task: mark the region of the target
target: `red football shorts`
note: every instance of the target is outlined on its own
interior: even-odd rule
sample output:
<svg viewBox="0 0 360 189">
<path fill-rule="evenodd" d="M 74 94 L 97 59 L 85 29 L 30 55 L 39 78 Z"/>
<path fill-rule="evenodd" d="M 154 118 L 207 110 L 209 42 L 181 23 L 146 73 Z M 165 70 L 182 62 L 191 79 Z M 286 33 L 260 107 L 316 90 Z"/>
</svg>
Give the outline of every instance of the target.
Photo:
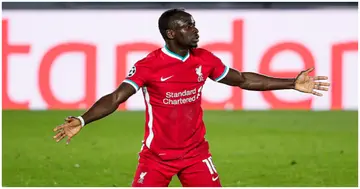
<svg viewBox="0 0 360 189">
<path fill-rule="evenodd" d="M 157 157 L 151 157 L 155 155 L 140 156 L 138 166 L 132 183 L 132 187 L 167 187 L 172 179 L 173 176 L 177 175 L 181 183 L 185 187 L 221 187 L 219 176 L 217 172 L 213 163 L 212 158 L 210 152 L 208 154 L 191 158 L 166 161 L 161 160 Z"/>
</svg>

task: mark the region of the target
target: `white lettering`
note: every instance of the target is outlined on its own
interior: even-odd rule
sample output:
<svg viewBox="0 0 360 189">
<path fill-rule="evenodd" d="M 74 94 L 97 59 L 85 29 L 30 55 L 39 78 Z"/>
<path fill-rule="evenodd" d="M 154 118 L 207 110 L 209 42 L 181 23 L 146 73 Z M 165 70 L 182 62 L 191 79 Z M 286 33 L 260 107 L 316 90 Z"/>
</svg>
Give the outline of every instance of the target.
<svg viewBox="0 0 360 189">
<path fill-rule="evenodd" d="M 178 105 L 190 103 L 195 102 L 198 98 L 201 91 L 202 85 L 199 89 L 195 88 L 191 90 L 186 90 L 179 92 L 166 92 L 165 95 L 166 97 L 163 99 L 163 103 L 167 105 Z M 177 99 L 174 99 L 175 98 Z"/>
</svg>

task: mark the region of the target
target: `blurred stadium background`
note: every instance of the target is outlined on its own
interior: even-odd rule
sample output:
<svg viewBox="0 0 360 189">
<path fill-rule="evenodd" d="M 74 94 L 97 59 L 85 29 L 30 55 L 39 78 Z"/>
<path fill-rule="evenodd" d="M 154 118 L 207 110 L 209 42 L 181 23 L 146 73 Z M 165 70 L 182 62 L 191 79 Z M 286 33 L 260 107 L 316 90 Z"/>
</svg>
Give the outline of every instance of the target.
<svg viewBox="0 0 360 189">
<path fill-rule="evenodd" d="M 208 132 L 206 137 L 210 143 L 214 161 L 224 186 L 358 186 L 358 3 L 199 3 L 74 3 L 70 2 L 56 3 L 4 2 L 2 6 L 2 48 L 2 106 L 3 110 L 2 135 L 2 186 L 130 186 L 137 163 L 137 154 L 140 149 L 144 125 L 144 106 L 141 94 L 137 93 L 121 106 L 116 113 L 87 127 L 67 147 L 63 142 L 56 144 L 52 139 L 52 129 L 63 121 L 66 116 L 80 114 L 99 98 L 117 87 L 133 64 L 152 50 L 162 46 L 163 42 L 157 28 L 157 19 L 163 11 L 169 8 L 185 7 L 194 17 L 200 32 L 200 46 L 211 50 L 227 64 L 242 71 L 252 71 L 279 77 L 295 77 L 299 71 L 314 66 L 316 75 L 327 75 L 332 85 L 329 91 L 320 98 L 291 91 L 251 92 L 224 86 L 208 80 L 203 91 L 203 105 Z M 170 186 L 182 186 L 175 176 Z"/>
</svg>

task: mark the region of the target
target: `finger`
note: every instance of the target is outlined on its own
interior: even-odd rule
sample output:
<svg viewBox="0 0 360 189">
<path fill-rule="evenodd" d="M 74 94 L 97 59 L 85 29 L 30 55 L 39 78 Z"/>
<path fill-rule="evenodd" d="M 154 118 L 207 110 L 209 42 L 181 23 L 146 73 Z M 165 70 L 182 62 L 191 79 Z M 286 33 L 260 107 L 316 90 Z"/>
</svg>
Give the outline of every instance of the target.
<svg viewBox="0 0 360 189">
<path fill-rule="evenodd" d="M 72 118 L 76 118 L 73 116 L 69 116 L 65 118 L 65 121 L 69 122 Z"/>
<path fill-rule="evenodd" d="M 66 136 L 66 133 L 65 132 L 61 132 L 56 136 L 55 140 L 57 140 Z"/>
<path fill-rule="evenodd" d="M 330 83 L 326 82 L 315 82 L 315 85 L 322 86 L 330 86 Z"/>
<path fill-rule="evenodd" d="M 314 95 L 318 96 L 322 96 L 322 94 L 313 90 L 312 93 Z"/>
<path fill-rule="evenodd" d="M 326 80 L 329 78 L 326 76 L 317 76 L 313 78 L 316 80 Z"/>
<path fill-rule="evenodd" d="M 54 132 L 58 131 L 62 129 L 64 129 L 65 125 L 65 124 L 58 126 L 53 129 Z"/>
<path fill-rule="evenodd" d="M 310 68 L 306 70 L 305 71 L 306 75 L 307 74 L 314 70 L 313 66 L 312 68 Z"/>
<path fill-rule="evenodd" d="M 328 91 L 328 88 L 326 87 L 315 86 L 314 88 L 318 90 L 327 91 Z"/>
<path fill-rule="evenodd" d="M 62 131 L 60 132 L 59 132 L 54 136 L 52 137 L 55 139 L 59 138 L 60 136 L 64 134 L 64 132 Z"/>
<path fill-rule="evenodd" d="M 61 141 L 66 135 L 64 134 L 60 136 L 56 141 L 57 142 Z"/>
<path fill-rule="evenodd" d="M 69 144 L 72 137 L 68 137 L 67 141 L 66 142 L 67 146 Z"/>
</svg>

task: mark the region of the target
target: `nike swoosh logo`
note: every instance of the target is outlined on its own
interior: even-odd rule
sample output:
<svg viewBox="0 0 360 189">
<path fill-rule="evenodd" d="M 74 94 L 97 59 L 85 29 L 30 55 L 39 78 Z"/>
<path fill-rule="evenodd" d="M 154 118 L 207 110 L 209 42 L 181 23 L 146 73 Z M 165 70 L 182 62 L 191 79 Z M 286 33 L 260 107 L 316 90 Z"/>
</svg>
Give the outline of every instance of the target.
<svg viewBox="0 0 360 189">
<path fill-rule="evenodd" d="M 219 177 L 218 175 L 217 177 L 213 178 L 215 177 L 212 177 L 212 181 L 216 181 Z"/>
<path fill-rule="evenodd" d="M 173 75 L 165 78 L 161 77 L 160 79 L 162 82 L 167 80 L 173 77 Z"/>
</svg>

